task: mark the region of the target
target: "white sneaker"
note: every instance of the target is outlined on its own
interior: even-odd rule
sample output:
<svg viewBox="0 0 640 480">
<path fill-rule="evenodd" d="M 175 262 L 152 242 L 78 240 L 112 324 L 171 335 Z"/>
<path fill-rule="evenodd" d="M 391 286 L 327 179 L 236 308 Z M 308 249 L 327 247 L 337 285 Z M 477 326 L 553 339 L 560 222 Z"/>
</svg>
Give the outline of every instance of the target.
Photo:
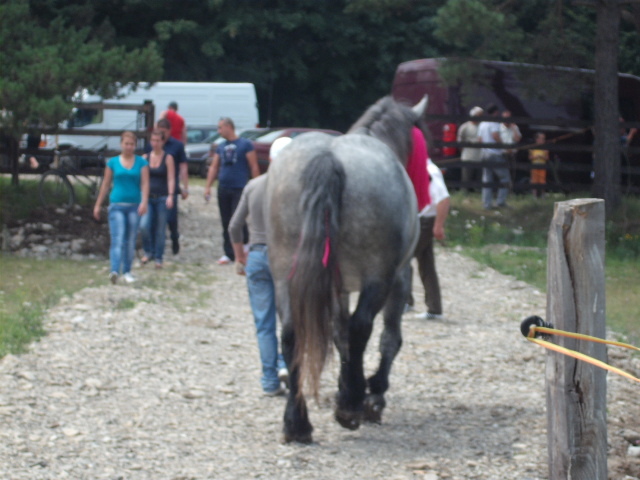
<svg viewBox="0 0 640 480">
<path fill-rule="evenodd" d="M 285 388 L 289 389 L 289 373 L 287 368 L 282 368 L 278 370 L 278 377 L 281 383 L 284 384 Z"/>
<path fill-rule="evenodd" d="M 225 265 L 231 263 L 231 259 L 228 256 L 224 255 L 216 262 L 220 265 Z"/>
<path fill-rule="evenodd" d="M 128 272 L 123 275 L 123 279 L 128 283 L 132 283 L 136 281 L 136 278 L 130 273 Z"/>
</svg>

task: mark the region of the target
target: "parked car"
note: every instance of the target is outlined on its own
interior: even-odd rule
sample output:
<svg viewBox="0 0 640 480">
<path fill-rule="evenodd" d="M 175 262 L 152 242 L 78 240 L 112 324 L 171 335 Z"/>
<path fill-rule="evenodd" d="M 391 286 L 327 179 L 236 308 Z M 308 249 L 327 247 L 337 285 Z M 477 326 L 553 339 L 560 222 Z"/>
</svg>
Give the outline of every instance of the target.
<svg viewBox="0 0 640 480">
<path fill-rule="evenodd" d="M 217 126 L 215 131 L 202 141 L 200 143 L 188 144 L 184 147 L 187 158 L 189 174 L 198 175 L 206 177 L 210 162 L 209 154 L 212 144 L 219 144 L 224 140 L 217 131 Z M 254 128 L 250 129 L 239 130 L 237 133 L 239 137 L 245 138 L 252 140 L 270 131 L 268 128 Z"/>
<path fill-rule="evenodd" d="M 336 136 L 341 135 L 343 133 L 333 130 L 309 128 L 281 127 L 273 130 L 257 138 L 253 141 L 256 152 L 261 173 L 265 173 L 268 168 L 269 162 L 269 151 L 272 144 L 276 139 L 283 137 L 289 137 L 294 138 L 299 135 L 304 133 L 313 131 L 325 133 Z"/>
<path fill-rule="evenodd" d="M 193 126 L 187 125 L 187 145 L 198 144 L 204 143 L 210 137 L 214 134 L 217 134 L 217 126 Z"/>
</svg>

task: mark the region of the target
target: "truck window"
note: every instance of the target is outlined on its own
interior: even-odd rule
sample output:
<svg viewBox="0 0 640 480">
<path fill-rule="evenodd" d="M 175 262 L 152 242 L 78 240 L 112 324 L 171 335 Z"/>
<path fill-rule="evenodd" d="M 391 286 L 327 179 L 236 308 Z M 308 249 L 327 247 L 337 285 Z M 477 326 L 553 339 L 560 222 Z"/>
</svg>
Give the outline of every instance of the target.
<svg viewBox="0 0 640 480">
<path fill-rule="evenodd" d="M 76 108 L 73 112 L 71 117 L 68 123 L 69 128 L 80 128 L 86 126 L 86 125 L 102 123 L 103 119 L 103 110 L 92 109 Z"/>
</svg>

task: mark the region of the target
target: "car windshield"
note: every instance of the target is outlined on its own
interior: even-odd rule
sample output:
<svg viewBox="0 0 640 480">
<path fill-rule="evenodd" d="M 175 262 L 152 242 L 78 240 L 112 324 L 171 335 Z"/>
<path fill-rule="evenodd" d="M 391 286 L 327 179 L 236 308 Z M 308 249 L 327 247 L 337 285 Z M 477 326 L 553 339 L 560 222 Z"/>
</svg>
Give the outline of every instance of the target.
<svg viewBox="0 0 640 480">
<path fill-rule="evenodd" d="M 199 143 L 212 143 L 221 138 L 221 136 L 218 132 L 214 132 L 206 138 Z"/>
</svg>

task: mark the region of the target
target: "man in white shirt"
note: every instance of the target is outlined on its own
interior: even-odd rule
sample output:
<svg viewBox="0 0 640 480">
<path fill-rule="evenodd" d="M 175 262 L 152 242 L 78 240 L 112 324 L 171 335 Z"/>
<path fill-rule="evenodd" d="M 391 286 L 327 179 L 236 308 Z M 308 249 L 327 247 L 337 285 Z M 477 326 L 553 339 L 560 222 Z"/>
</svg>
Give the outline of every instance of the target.
<svg viewBox="0 0 640 480">
<path fill-rule="evenodd" d="M 419 214 L 421 231 L 414 255 L 417 259 L 419 274 L 424 288 L 425 302 L 428 310 L 421 314 L 417 314 L 415 318 L 428 319 L 442 319 L 443 315 L 440 286 L 436 269 L 433 248 L 433 239 L 444 240 L 445 236 L 444 224 L 448 215 L 450 204 L 450 198 L 441 170 L 428 158 L 427 168 L 430 178 L 429 191 L 431 202 Z"/>
<path fill-rule="evenodd" d="M 515 145 L 521 140 L 522 136 L 518 126 L 514 123 L 511 122 L 511 113 L 508 109 L 502 112 L 503 121 L 500 125 L 500 137 L 503 144 L 508 145 Z M 512 158 L 516 150 L 514 149 L 503 150 L 503 154 L 508 162 Z"/>
<path fill-rule="evenodd" d="M 457 133 L 457 141 L 467 143 L 478 143 L 478 127 L 480 122 L 475 120 L 469 120 L 461 125 Z M 461 161 L 466 162 L 481 162 L 481 149 L 473 147 L 463 147 L 461 154 Z M 480 169 L 475 167 L 462 167 L 462 181 L 465 185 L 480 179 Z M 468 114 L 472 117 L 482 116 L 484 112 L 481 107 L 475 105 Z M 472 188 L 468 188 L 468 191 L 472 191 Z"/>
<path fill-rule="evenodd" d="M 500 184 L 496 200 L 496 205 L 498 208 L 505 207 L 510 183 L 510 174 L 504 157 L 502 153 L 502 149 L 489 147 L 482 149 L 482 162 L 492 162 L 494 165 L 488 166 L 483 169 L 482 184 L 493 183 L 498 180 Z M 497 118 L 496 121 L 481 122 L 478 128 L 478 134 L 480 142 L 486 144 L 503 144 L 502 140 L 500 136 L 500 124 Z M 493 206 L 493 187 L 487 186 L 482 187 L 482 200 L 484 209 L 491 209 Z M 486 109 L 486 113 L 494 117 L 499 117 L 499 111 L 496 105 L 491 105 Z M 504 164 L 504 167 L 496 164 L 499 163 Z"/>
</svg>

